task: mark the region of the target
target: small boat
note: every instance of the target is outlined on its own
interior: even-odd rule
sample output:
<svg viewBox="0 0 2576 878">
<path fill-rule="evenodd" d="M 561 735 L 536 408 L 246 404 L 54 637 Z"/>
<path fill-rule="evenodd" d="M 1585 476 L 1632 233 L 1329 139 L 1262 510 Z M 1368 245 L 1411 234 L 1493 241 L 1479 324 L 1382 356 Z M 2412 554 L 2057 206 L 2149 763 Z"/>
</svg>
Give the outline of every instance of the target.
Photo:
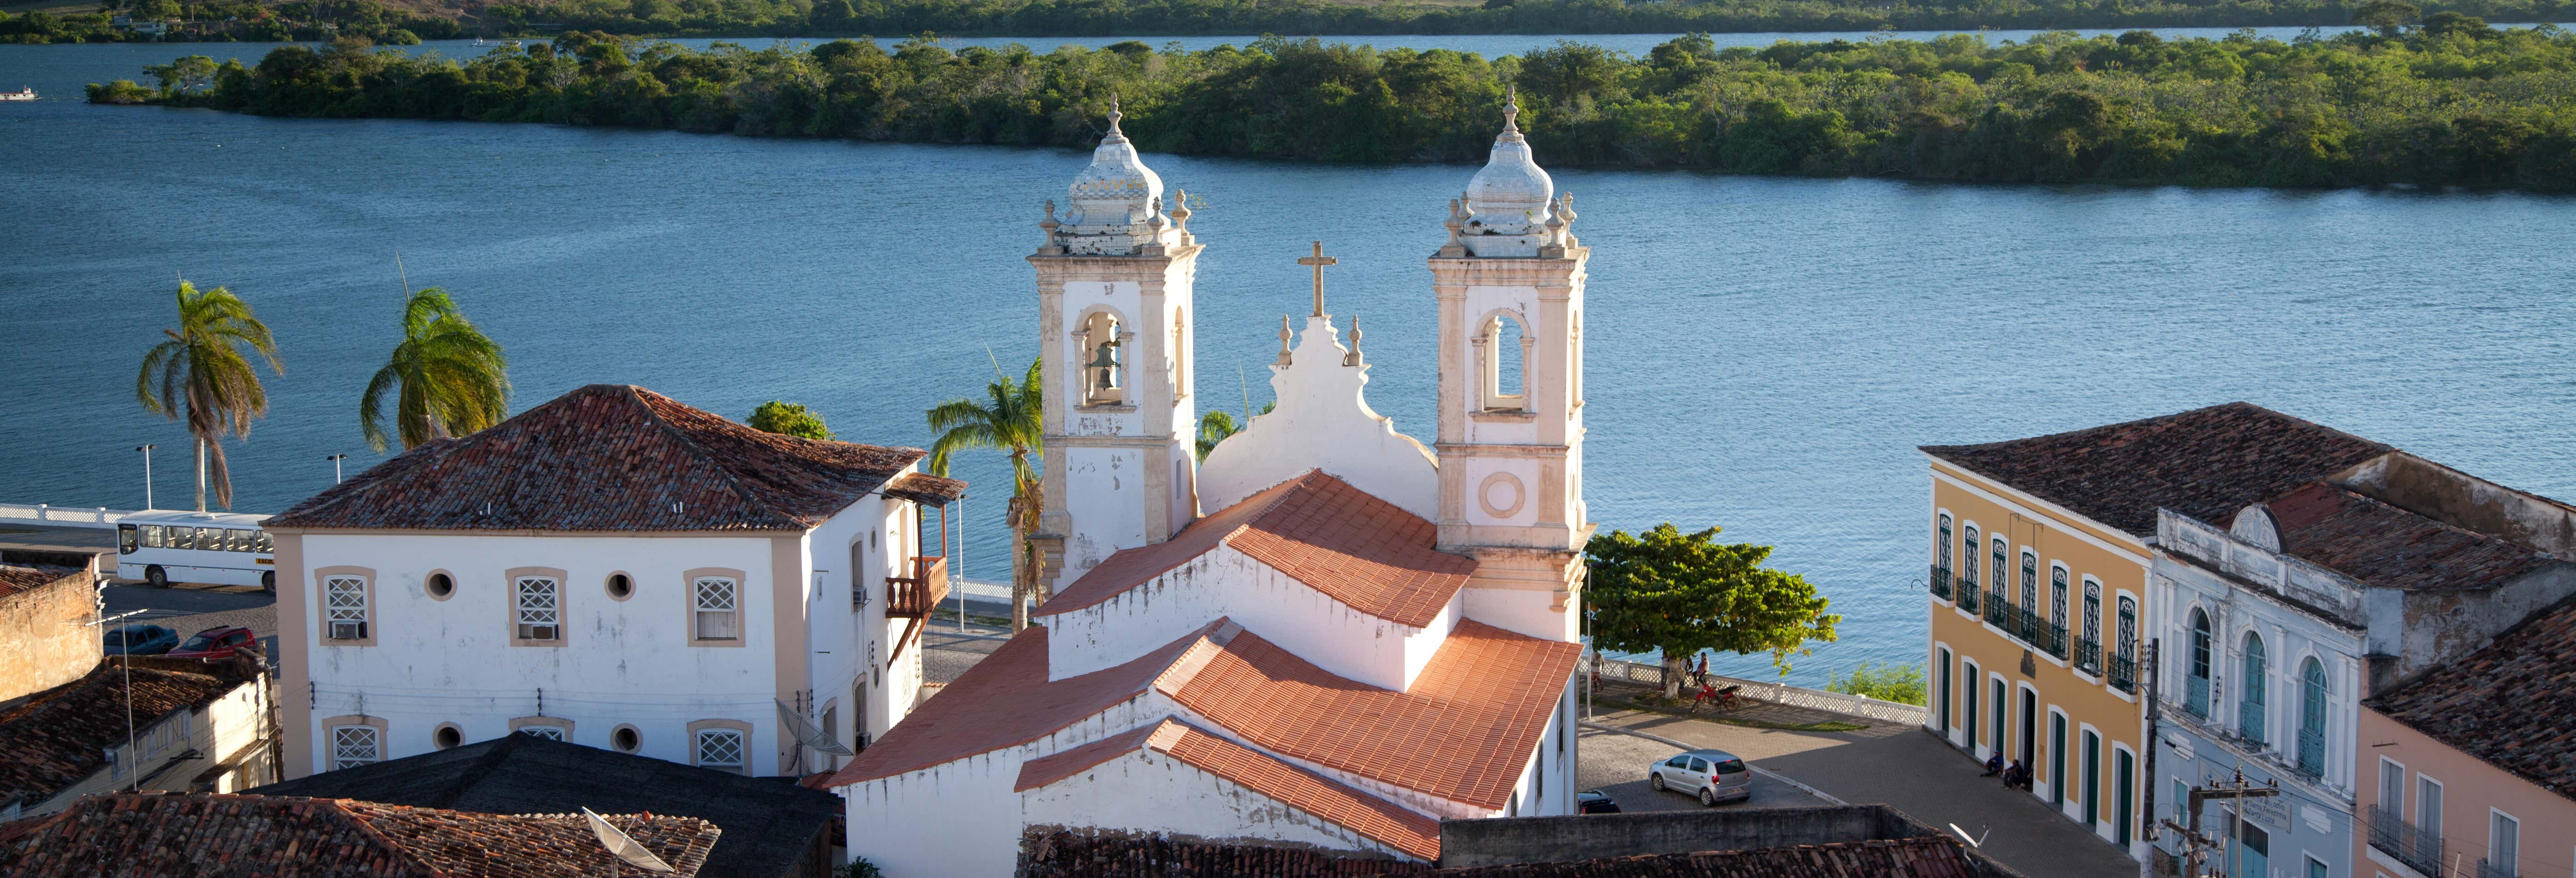
<svg viewBox="0 0 2576 878">
<path fill-rule="evenodd" d="M 24 87 L 16 92 L 0 92 L 0 101 L 31 101 L 38 100 L 38 95 L 31 87 Z"/>
</svg>

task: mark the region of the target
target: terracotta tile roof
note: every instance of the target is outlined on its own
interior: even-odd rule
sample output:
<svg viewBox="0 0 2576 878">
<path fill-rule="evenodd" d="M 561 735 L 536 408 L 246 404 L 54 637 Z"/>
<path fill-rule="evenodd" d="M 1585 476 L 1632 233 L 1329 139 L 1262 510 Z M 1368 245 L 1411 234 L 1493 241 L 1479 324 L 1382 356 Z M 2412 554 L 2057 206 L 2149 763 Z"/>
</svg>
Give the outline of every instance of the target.
<svg viewBox="0 0 2576 878">
<path fill-rule="evenodd" d="M 1185 651 L 1228 622 L 1221 620 L 1125 664 L 1061 680 L 1048 680 L 1047 628 L 1031 625 L 983 659 L 864 750 L 826 783 L 835 787 L 906 773 L 962 758 L 1031 742 L 1145 692 Z"/>
<path fill-rule="evenodd" d="M 2390 447 L 2242 401 L 2176 414 L 2058 434 L 1977 445 L 1921 447 L 1923 452 L 2130 534 L 2150 537 L 2156 530 L 2156 510 L 2163 506 L 2205 522 L 2227 522 L 2244 506 L 2267 500 L 2395 450 Z"/>
<path fill-rule="evenodd" d="M 2576 712 L 2576 597 L 2534 615 L 2484 648 L 2366 702 L 2386 716 L 2494 766 L 2571 799 L 2576 799 L 2576 735 L 2571 735 L 2568 718 Z"/>
<path fill-rule="evenodd" d="M 2495 585 L 2556 563 L 2551 557 L 2532 548 L 2442 523 L 2335 486 L 2318 482 L 2266 504 L 2280 528 L 2284 552 L 2378 586 L 2408 589 L 2477 588 Z"/>
<path fill-rule="evenodd" d="M 1943 836 L 1727 851 L 1610 857 L 1573 861 L 1439 869 L 1414 864 L 1336 856 L 1309 849 L 1170 841 L 1166 838 L 1033 830 L 1024 841 L 1025 858 L 1021 878 L 1168 878 L 1172 876 L 1317 876 L 1410 874 L 1448 878 L 1967 878 L 2008 873 L 1980 864 L 1959 842 Z"/>
<path fill-rule="evenodd" d="M 0 715 L 0 778 L 0 808 L 16 800 L 33 805 L 108 767 L 103 748 L 126 745 L 128 734 L 125 671 L 112 661 L 104 661 L 84 677 L 42 693 Z M 211 672 L 192 673 L 138 665 L 131 669 L 133 718 L 138 727 L 147 727 L 175 711 L 203 707 L 246 683 Z"/>
<path fill-rule="evenodd" d="M 807 529 L 879 487 L 926 453 L 920 450 L 803 439 L 759 431 L 633 385 L 587 385 L 484 431 L 413 448 L 266 521 L 267 527 L 465 530 L 667 531 Z"/>
<path fill-rule="evenodd" d="M 704 878 L 775 878 L 790 875 L 843 813 L 842 799 L 829 793 L 786 783 L 528 735 L 510 734 L 479 742 L 289 780 L 245 791 L 256 795 L 351 799 L 380 804 L 500 814 L 577 814 L 583 806 L 605 813 L 645 813 L 705 819 L 723 831 L 698 872 Z"/>
<path fill-rule="evenodd" d="M 954 501 L 964 496 L 967 484 L 962 480 L 915 472 L 899 476 L 886 486 L 883 493 L 889 496 L 924 504 L 939 505 Z"/>
<path fill-rule="evenodd" d="M 1181 704 L 1267 750 L 1459 802 L 1502 809 L 1568 683 L 1580 650 L 1578 644 L 1529 638 L 1471 620 L 1460 622 L 1405 692 L 1379 688 L 1336 676 L 1247 631 L 1207 654 L 1195 672 L 1170 674 L 1156 685 Z"/>
<path fill-rule="evenodd" d="M 0 565 L 0 599 L 40 588 L 85 572 L 75 568 L 40 565 L 25 566 L 13 565 Z"/>
<path fill-rule="evenodd" d="M 1037 611 L 1041 617 L 1093 606 L 1226 544 L 1364 613 L 1419 628 L 1427 626 L 1466 583 L 1478 564 L 1472 559 L 1437 551 L 1435 525 L 1318 470 L 1254 494 L 1226 509 L 1196 521 L 1166 542 L 1119 551 L 1064 589 Z"/>
<path fill-rule="evenodd" d="M 608 874 L 615 859 L 595 840 L 580 815 L 494 815 L 338 800 L 242 795 L 148 793 L 85 797 L 64 812 L 0 826 L 0 865 L 14 878 L 91 878 L 102 874 L 101 863 L 115 863 L 114 874 L 228 878 L 272 875 L 527 878 Z M 608 816 L 608 820 L 675 868 L 680 878 L 696 875 L 720 830 L 696 817 Z"/>
<path fill-rule="evenodd" d="M 1440 839 L 1438 821 L 1378 797 L 1245 747 L 1175 719 L 1166 719 L 1125 733 L 1025 763 L 1015 788 L 1023 792 L 1055 783 L 1122 756 L 1151 749 L 1255 791 L 1271 799 L 1426 860 L 1437 859 Z"/>
</svg>

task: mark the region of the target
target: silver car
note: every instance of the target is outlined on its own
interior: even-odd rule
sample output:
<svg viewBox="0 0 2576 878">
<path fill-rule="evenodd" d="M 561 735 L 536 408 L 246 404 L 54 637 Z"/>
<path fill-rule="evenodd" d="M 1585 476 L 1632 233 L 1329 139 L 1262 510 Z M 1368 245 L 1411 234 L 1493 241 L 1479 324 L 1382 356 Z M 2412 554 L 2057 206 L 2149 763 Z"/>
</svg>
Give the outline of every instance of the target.
<svg viewBox="0 0 2576 878">
<path fill-rule="evenodd" d="M 1672 790 L 1695 795 L 1704 806 L 1713 806 L 1721 801 L 1748 799 L 1752 796 L 1752 773 L 1740 758 L 1721 750 L 1705 749 L 1685 752 L 1650 766 L 1649 786 L 1656 791 Z"/>
</svg>

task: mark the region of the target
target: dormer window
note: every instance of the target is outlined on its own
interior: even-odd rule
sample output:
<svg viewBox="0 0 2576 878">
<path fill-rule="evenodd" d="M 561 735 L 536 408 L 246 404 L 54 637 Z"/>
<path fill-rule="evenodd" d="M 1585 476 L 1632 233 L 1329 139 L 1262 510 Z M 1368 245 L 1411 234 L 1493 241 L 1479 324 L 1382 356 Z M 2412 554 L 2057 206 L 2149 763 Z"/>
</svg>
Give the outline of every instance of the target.
<svg viewBox="0 0 2576 878">
<path fill-rule="evenodd" d="M 1473 341 L 1480 363 L 1480 408 L 1489 411 L 1527 411 L 1528 379 L 1526 364 L 1534 342 L 1518 315 L 1506 311 L 1489 317 Z"/>
<path fill-rule="evenodd" d="M 1082 341 L 1082 406 L 1118 405 L 1125 403 L 1125 357 L 1122 343 L 1123 327 L 1116 316 L 1103 310 L 1086 315 L 1080 332 Z"/>
</svg>

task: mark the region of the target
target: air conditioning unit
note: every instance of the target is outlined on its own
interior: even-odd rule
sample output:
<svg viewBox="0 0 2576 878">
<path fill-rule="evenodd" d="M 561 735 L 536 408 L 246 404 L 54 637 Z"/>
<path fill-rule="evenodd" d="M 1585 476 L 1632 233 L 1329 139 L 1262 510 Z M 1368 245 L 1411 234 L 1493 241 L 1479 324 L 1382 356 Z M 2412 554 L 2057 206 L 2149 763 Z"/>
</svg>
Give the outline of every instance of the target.
<svg viewBox="0 0 2576 878">
<path fill-rule="evenodd" d="M 558 625 L 522 625 L 523 639 L 538 641 L 550 641 L 558 639 Z"/>
<path fill-rule="evenodd" d="M 340 640 L 360 640 L 366 638 L 366 623 L 362 621 L 331 621 L 329 630 L 331 639 Z"/>
</svg>

